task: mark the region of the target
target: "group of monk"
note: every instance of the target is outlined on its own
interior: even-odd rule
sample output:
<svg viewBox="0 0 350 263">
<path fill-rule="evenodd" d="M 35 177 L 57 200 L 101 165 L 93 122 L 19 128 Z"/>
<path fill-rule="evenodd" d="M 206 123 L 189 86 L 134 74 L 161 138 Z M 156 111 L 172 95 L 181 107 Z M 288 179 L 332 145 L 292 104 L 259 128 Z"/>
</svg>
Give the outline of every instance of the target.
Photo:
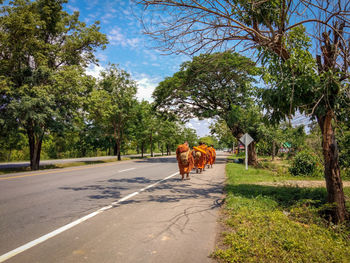
<svg viewBox="0 0 350 263">
<path fill-rule="evenodd" d="M 208 146 L 200 141 L 198 146 L 194 146 L 191 150 L 187 142 L 178 146 L 176 152 L 176 156 L 182 180 L 189 180 L 190 176 L 189 175 L 192 169 L 196 169 L 196 173 L 202 173 L 206 168 L 211 168 L 215 162 L 216 156 L 216 152 L 213 146 L 214 145 Z M 186 173 L 186 178 L 185 176 Z"/>
</svg>

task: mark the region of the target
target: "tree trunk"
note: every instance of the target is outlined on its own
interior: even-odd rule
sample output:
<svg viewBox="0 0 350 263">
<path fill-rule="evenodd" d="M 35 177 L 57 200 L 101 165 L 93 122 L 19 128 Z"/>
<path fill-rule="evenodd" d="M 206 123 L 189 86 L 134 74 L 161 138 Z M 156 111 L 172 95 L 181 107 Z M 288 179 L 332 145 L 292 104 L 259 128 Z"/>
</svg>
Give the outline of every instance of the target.
<svg viewBox="0 0 350 263">
<path fill-rule="evenodd" d="M 257 160 L 257 156 L 255 148 L 255 143 L 254 141 L 252 142 L 248 145 L 248 165 L 251 165 L 256 166 L 258 164 Z"/>
<path fill-rule="evenodd" d="M 169 144 L 166 145 L 167 151 L 167 155 L 169 155 Z"/>
<path fill-rule="evenodd" d="M 40 159 L 41 150 L 43 135 L 36 135 L 33 131 L 32 129 L 31 129 L 27 131 L 29 144 L 30 152 L 30 166 L 31 170 L 37 170 L 39 169 Z"/>
<path fill-rule="evenodd" d="M 273 139 L 272 146 L 272 161 L 273 161 L 275 157 L 275 153 L 276 143 Z"/>
<path fill-rule="evenodd" d="M 150 145 L 151 157 L 153 157 L 153 134 L 151 131 L 150 138 Z"/>
<path fill-rule="evenodd" d="M 115 141 L 113 153 L 114 156 L 117 156 L 118 154 L 118 150 L 117 147 L 118 149 L 117 142 Z"/>
<path fill-rule="evenodd" d="M 144 155 L 144 142 L 142 142 L 141 147 L 141 156 L 143 159 Z"/>
<path fill-rule="evenodd" d="M 119 138 L 116 144 L 117 148 L 117 155 L 118 157 L 117 158 L 119 162 L 121 159 L 121 149 L 120 151 L 121 145 Z"/>
<path fill-rule="evenodd" d="M 335 136 L 334 129 L 332 126 L 333 113 L 329 110 L 325 116 L 319 117 L 317 118 L 322 134 L 322 145 L 324 160 L 324 173 L 325 177 L 328 196 L 328 203 L 335 205 L 330 208 L 330 212 L 331 220 L 335 223 L 340 223 L 344 221 L 348 216 L 345 205 L 345 200 L 342 181 L 340 176 L 339 157 L 338 155 L 339 153 Z"/>
</svg>

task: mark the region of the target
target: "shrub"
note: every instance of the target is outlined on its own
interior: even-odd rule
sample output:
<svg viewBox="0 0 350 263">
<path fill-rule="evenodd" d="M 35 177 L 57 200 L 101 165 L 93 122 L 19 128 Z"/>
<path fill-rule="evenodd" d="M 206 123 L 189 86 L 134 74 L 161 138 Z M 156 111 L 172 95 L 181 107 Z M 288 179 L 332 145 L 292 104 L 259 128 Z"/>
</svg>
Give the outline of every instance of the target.
<svg viewBox="0 0 350 263">
<path fill-rule="evenodd" d="M 302 151 L 298 153 L 297 153 L 293 160 L 291 167 L 290 166 L 289 171 L 292 175 L 297 176 L 313 176 L 318 177 L 322 175 L 322 171 L 321 166 L 316 155 L 311 153 L 307 151 Z"/>
</svg>

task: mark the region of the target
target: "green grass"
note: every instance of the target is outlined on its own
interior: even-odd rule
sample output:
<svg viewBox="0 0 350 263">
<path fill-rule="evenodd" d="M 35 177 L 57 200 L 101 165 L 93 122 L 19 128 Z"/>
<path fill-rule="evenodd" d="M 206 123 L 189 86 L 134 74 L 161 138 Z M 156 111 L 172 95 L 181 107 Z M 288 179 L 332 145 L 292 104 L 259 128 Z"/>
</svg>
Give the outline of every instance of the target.
<svg viewBox="0 0 350 263">
<path fill-rule="evenodd" d="M 228 163 L 226 169 L 228 180 L 226 188 L 227 195 L 224 216 L 225 231 L 217 248 L 212 256 L 220 262 L 325 262 L 350 262 L 350 227 L 346 225 L 333 226 L 321 216 L 326 204 L 326 190 L 321 188 L 281 187 L 258 185 L 257 182 L 267 182 L 280 181 L 291 178 L 287 176 L 278 176 L 273 172 L 266 169 L 256 169 L 250 168 L 247 172 L 243 165 Z M 345 188 L 346 195 L 350 198 L 350 188 Z"/>
</svg>

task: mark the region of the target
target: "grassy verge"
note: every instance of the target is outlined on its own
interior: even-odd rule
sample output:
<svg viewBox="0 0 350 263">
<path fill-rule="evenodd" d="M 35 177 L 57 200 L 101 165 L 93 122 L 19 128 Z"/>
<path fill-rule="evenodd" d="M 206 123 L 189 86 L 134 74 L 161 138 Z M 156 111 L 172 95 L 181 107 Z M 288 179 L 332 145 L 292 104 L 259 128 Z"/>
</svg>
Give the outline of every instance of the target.
<svg viewBox="0 0 350 263">
<path fill-rule="evenodd" d="M 228 183 L 226 187 L 227 195 L 223 221 L 226 231 L 222 234 L 222 238 L 218 247 L 213 254 L 214 258 L 221 262 L 350 262 L 350 227 L 346 225 L 334 226 L 323 219 L 321 215 L 326 205 L 326 190 L 322 188 L 282 187 L 259 185 L 254 183 L 279 181 L 289 179 L 289 177 L 278 176 L 273 172 L 266 169 L 250 169 L 246 171 L 243 165 L 228 163 L 227 168 Z M 350 188 L 345 188 L 346 193 L 350 198 Z"/>
</svg>

